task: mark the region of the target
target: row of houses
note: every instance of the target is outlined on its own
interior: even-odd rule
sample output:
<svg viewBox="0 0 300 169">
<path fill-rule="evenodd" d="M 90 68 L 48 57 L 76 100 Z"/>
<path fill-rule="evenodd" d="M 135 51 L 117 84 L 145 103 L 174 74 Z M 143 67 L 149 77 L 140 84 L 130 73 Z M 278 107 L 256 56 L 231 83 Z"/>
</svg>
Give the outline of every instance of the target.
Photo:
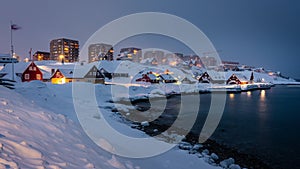
<svg viewBox="0 0 300 169">
<path fill-rule="evenodd" d="M 136 79 L 136 82 L 142 82 L 159 83 L 161 82 L 166 83 L 176 83 L 179 81 L 176 79 L 171 75 L 167 73 L 163 74 L 153 74 L 152 72 L 148 72 L 145 74 L 143 74 L 141 78 Z"/>
<path fill-rule="evenodd" d="M 254 81 L 254 75 L 252 71 L 251 74 L 247 73 L 230 73 L 226 72 L 225 74 L 223 71 L 223 73 L 212 71 L 210 72 L 204 72 L 199 78 L 199 83 L 207 83 L 220 84 L 224 84 L 224 83 L 228 85 L 235 84 L 246 84 L 253 83 Z"/>
<path fill-rule="evenodd" d="M 64 65 L 54 64 L 42 64 L 38 65 L 34 62 L 27 63 L 21 62 L 13 65 L 8 63 L 0 72 L 0 77 L 9 78 L 9 80 L 12 76 L 12 71 L 15 77 L 16 81 L 27 82 L 34 80 L 38 80 L 46 82 L 51 82 L 54 84 L 61 84 L 73 82 L 81 82 L 100 83 L 104 83 L 106 79 L 111 79 L 115 77 L 128 77 L 128 73 L 111 73 L 103 68 L 99 69 L 94 65 L 81 66 L 81 67 L 75 69 L 75 64 Z"/>
</svg>

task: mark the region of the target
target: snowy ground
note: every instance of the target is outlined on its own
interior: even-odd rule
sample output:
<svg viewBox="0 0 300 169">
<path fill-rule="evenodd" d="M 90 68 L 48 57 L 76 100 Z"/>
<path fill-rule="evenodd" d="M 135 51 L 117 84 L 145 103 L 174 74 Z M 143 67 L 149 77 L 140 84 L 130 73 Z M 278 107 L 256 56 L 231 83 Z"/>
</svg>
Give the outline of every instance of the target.
<svg viewBox="0 0 300 169">
<path fill-rule="evenodd" d="M 17 85 L 16 90 L 10 90 L 0 86 L 0 168 L 99 168 L 117 168 L 121 169 L 126 168 L 132 169 L 149 168 L 188 168 L 192 169 L 197 168 L 205 168 L 209 169 L 218 168 L 210 165 L 196 155 L 191 155 L 186 151 L 181 150 L 176 147 L 165 153 L 154 157 L 141 159 L 134 159 L 118 157 L 103 150 L 93 143 L 86 135 L 78 123 L 74 109 L 72 99 L 72 91 L 71 84 L 60 85 L 56 85 L 34 81 L 29 83 L 22 83 Z M 130 133 L 137 136 L 144 136 L 142 132 L 131 128 L 127 125 L 119 121 L 117 117 L 107 108 L 107 119 L 117 128 L 126 133 Z M 104 101 L 107 100 L 105 92 L 101 92 L 103 97 L 99 101 L 103 106 L 112 104 Z M 105 85 L 101 85 L 96 91 L 106 91 Z"/>
</svg>

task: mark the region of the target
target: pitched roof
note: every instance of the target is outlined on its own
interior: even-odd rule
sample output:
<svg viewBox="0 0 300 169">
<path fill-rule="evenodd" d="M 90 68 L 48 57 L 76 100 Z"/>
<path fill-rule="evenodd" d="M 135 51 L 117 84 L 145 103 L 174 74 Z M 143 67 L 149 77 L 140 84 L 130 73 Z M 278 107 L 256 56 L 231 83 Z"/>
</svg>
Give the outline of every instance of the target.
<svg viewBox="0 0 300 169">
<path fill-rule="evenodd" d="M 160 77 L 164 80 L 176 80 L 174 77 L 169 74 L 161 74 Z"/>
<path fill-rule="evenodd" d="M 156 80 L 157 78 L 155 75 L 150 73 L 151 74 L 147 74 L 148 77 L 152 80 Z"/>
</svg>

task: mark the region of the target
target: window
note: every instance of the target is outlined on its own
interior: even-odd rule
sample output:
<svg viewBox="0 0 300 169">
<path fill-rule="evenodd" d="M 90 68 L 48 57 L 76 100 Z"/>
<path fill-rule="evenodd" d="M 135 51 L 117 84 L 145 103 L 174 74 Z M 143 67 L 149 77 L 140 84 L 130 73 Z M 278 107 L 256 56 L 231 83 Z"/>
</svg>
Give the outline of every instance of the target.
<svg viewBox="0 0 300 169">
<path fill-rule="evenodd" d="M 30 65 L 29 70 L 32 71 L 32 66 L 31 67 Z"/>
<path fill-rule="evenodd" d="M 36 67 L 33 67 L 33 71 L 36 71 Z"/>
<path fill-rule="evenodd" d="M 26 79 L 24 80 L 29 80 L 30 78 L 29 74 L 25 74 L 24 78 Z"/>
<path fill-rule="evenodd" d="M 36 74 L 36 78 L 37 80 L 41 80 L 41 74 Z"/>
</svg>

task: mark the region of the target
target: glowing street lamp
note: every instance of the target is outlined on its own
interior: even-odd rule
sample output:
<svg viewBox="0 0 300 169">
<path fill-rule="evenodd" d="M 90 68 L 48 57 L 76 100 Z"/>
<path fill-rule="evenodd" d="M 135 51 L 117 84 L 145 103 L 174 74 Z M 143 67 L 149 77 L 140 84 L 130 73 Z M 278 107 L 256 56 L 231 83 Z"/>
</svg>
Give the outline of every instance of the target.
<svg viewBox="0 0 300 169">
<path fill-rule="evenodd" d="M 64 62 L 64 55 L 62 54 L 60 55 L 59 56 L 60 61 L 61 59 L 62 65 Z"/>
</svg>

